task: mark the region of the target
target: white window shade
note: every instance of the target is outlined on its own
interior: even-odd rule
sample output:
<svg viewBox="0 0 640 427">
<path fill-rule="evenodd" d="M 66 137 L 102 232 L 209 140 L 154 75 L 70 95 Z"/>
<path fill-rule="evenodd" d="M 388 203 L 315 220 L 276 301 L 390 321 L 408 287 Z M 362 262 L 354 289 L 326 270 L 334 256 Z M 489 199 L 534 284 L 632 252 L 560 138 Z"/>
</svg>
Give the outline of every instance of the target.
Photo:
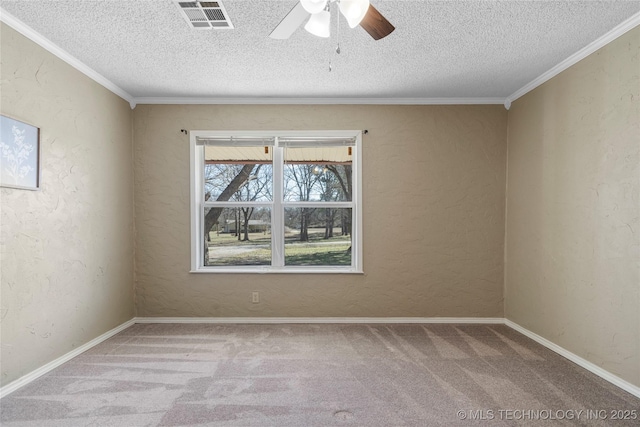
<svg viewBox="0 0 640 427">
<path fill-rule="evenodd" d="M 204 145 L 204 152 L 205 162 L 209 163 L 214 162 L 221 163 L 260 162 L 271 162 L 273 150 L 272 148 L 275 144 L 275 138 L 270 137 L 196 137 L 196 145 Z"/>
<path fill-rule="evenodd" d="M 271 146 L 275 145 L 275 137 L 196 137 L 196 145 L 217 146 L 248 147 Z"/>
<path fill-rule="evenodd" d="M 284 159 L 285 163 L 323 163 L 330 164 L 335 163 L 344 164 L 348 164 L 352 162 L 352 153 L 351 146 L 306 146 L 304 147 L 286 147 L 284 151 Z"/>
<path fill-rule="evenodd" d="M 271 162 L 273 157 L 273 148 L 269 146 L 220 146 L 207 144 L 204 148 L 204 159 L 206 163 L 258 163 Z"/>
<path fill-rule="evenodd" d="M 325 138 L 309 137 L 282 137 L 277 140 L 280 146 L 293 148 L 294 147 L 310 147 L 315 146 L 332 147 L 351 146 L 355 146 L 356 142 L 356 138 L 332 137 Z"/>
</svg>

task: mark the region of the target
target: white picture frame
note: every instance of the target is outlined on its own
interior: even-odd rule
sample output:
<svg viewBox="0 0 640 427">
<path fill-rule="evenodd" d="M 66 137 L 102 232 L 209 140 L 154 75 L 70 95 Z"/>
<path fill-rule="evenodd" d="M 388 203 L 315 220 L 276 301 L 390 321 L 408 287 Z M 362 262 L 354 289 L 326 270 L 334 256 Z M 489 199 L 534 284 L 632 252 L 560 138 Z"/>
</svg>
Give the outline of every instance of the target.
<svg viewBox="0 0 640 427">
<path fill-rule="evenodd" d="M 40 128 L 4 115 L 0 115 L 0 187 L 30 190 L 40 190 Z"/>
</svg>

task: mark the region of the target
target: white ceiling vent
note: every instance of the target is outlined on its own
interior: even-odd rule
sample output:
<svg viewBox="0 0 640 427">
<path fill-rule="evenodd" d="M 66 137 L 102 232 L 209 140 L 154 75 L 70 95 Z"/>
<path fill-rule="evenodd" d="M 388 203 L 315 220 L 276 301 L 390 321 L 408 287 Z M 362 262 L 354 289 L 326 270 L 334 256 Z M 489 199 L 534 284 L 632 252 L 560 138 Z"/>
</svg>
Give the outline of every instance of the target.
<svg viewBox="0 0 640 427">
<path fill-rule="evenodd" d="M 192 2 L 178 1 L 174 1 L 182 13 L 183 18 L 187 21 L 192 28 L 199 29 L 232 29 L 234 28 L 223 5 L 220 1 L 204 2 L 196 1 Z"/>
</svg>

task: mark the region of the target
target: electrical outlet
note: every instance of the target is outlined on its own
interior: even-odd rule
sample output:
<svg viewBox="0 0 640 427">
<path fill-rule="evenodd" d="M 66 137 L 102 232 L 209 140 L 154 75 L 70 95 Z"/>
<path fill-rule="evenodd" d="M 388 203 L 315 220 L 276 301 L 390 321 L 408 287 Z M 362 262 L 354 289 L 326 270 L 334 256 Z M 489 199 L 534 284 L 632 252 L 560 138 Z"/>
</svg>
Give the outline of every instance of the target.
<svg viewBox="0 0 640 427">
<path fill-rule="evenodd" d="M 252 303 L 259 303 L 260 301 L 260 299 L 259 292 L 255 291 L 253 292 L 252 293 Z"/>
</svg>

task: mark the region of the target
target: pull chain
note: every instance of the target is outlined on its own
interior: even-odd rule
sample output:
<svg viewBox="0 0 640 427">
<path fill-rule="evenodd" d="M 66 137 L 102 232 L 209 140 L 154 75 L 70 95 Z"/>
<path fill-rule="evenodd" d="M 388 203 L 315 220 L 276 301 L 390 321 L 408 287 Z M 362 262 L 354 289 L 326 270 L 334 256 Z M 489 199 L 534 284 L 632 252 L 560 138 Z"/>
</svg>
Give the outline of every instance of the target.
<svg viewBox="0 0 640 427">
<path fill-rule="evenodd" d="M 336 13 L 337 29 L 337 41 L 336 54 L 340 54 L 340 15 L 339 10 L 337 14 Z"/>
<path fill-rule="evenodd" d="M 337 24 L 336 22 L 337 30 L 337 46 L 334 53 L 339 55 L 341 53 L 340 44 L 340 14 L 338 11 L 336 14 L 336 18 Z M 330 59 L 329 62 L 329 72 L 331 72 L 333 68 L 332 65 L 332 59 Z"/>
</svg>

